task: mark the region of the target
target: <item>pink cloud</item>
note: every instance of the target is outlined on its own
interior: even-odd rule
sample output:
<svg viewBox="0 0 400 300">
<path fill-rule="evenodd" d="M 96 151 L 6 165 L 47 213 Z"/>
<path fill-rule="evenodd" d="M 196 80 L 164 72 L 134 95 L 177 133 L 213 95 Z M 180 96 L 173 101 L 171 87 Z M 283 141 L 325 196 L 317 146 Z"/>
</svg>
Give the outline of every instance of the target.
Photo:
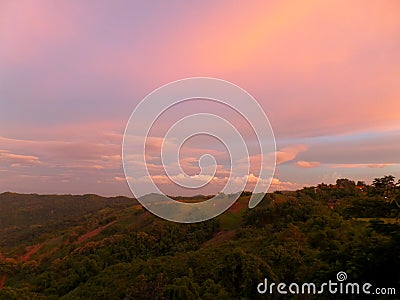
<svg viewBox="0 0 400 300">
<path fill-rule="evenodd" d="M 275 177 L 274 179 L 273 177 L 271 184 L 270 191 L 279 190 L 295 190 L 300 188 L 303 186 L 300 184 L 288 181 L 282 181 L 279 179 Z"/>
<path fill-rule="evenodd" d="M 330 164 L 329 167 L 332 168 L 384 168 L 389 166 L 396 165 L 395 163 L 360 163 L 354 164 L 348 163 L 350 164 Z"/>
<path fill-rule="evenodd" d="M 297 161 L 296 163 L 296 167 L 297 166 L 301 168 L 315 168 L 320 166 L 321 164 L 320 162 L 314 161 Z"/>
<path fill-rule="evenodd" d="M 211 6 L 196 5 L 185 7 L 186 12 L 178 14 L 172 9 L 166 9 L 160 18 L 150 19 L 151 28 L 137 29 L 128 19 L 136 20 L 134 13 L 118 23 L 104 17 L 105 5 L 95 6 L 65 2 L 56 4 L 46 1 L 21 3 L 13 1 L 5 3 L 0 11 L 0 38 L 3 42 L 0 51 L 0 68 L 6 76 L 6 102 L 0 112 L 18 121 L 0 123 L 0 134 L 15 138 L 0 138 L 0 148 L 9 151 L 0 153 L 1 160 L 10 164 L 8 171 L 12 171 L 12 166 L 35 165 L 40 161 L 42 167 L 68 169 L 74 177 L 93 175 L 97 177 L 110 169 L 116 172 L 101 180 L 114 182 L 117 170 L 121 167 L 120 155 L 123 129 L 129 112 L 141 97 L 160 85 L 179 78 L 204 74 L 229 80 L 242 86 L 258 99 L 271 120 L 277 138 L 340 135 L 353 132 L 387 129 L 399 129 L 400 91 L 398 87 L 400 65 L 399 52 L 400 22 L 398 1 L 387 0 L 381 3 L 356 1 L 348 3 L 298 1 L 294 3 L 257 1 L 250 3 L 239 1 L 235 6 L 220 2 Z M 352 141 L 346 147 L 338 147 L 336 142 L 326 145 L 325 151 L 311 147 L 294 166 L 302 168 L 317 167 L 317 160 L 323 162 L 320 168 L 383 168 L 395 165 L 397 144 L 381 143 L 372 140 L 367 142 L 371 149 L 365 152 Z M 87 117 L 94 122 L 62 124 L 62 120 L 54 121 L 46 109 L 58 111 L 65 117 L 85 110 L 86 99 L 90 105 Z M 296 144 L 276 151 L 278 164 L 295 160 L 308 147 Z M 197 172 L 196 157 L 206 150 L 189 147 L 184 152 L 182 164 L 186 172 Z M 162 174 L 162 166 L 156 154 L 160 145 L 159 140 L 150 141 L 149 168 L 157 175 Z M 219 163 L 217 176 L 222 179 L 228 175 L 223 163 Z M 61 97 L 72 88 L 79 97 Z M 110 100 L 99 101 L 98 94 L 111 95 Z M 111 120 L 103 121 L 104 116 L 98 112 L 104 108 Z M 111 29 L 98 34 L 102 24 Z M 35 122 L 42 119 L 46 125 L 38 127 Z M 258 175 L 253 163 L 250 172 Z M 222 158 L 224 153 L 214 153 L 217 158 Z M 36 119 L 24 118 L 28 116 L 38 114 Z M 257 162 L 257 158 L 252 156 L 250 162 Z M 125 24 L 123 29 L 115 24 Z M 70 105 L 70 111 L 63 109 Z"/>
<path fill-rule="evenodd" d="M 375 164 L 369 164 L 367 165 L 369 169 L 370 168 L 383 168 L 394 165 L 395 164 L 387 164 L 377 163 L 379 164 L 373 163 Z"/>
<path fill-rule="evenodd" d="M 107 169 L 118 168 L 122 165 L 121 158 L 121 144 L 103 143 L 101 139 L 91 141 L 87 139 L 80 139 L 72 141 L 54 140 L 43 140 L 41 141 L 35 140 L 13 139 L 0 136 L 0 144 L 12 152 L 21 152 L 33 162 L 34 158 L 41 157 L 42 162 L 48 164 L 48 166 L 55 166 L 69 168 L 84 168 Z M 11 160 L 11 154 L 3 154 L 3 157 L 7 156 Z M 14 157 L 15 160 L 20 157 Z M 29 154 L 26 154 L 28 149 Z"/>
<path fill-rule="evenodd" d="M 124 177 L 119 176 L 115 176 L 114 179 L 116 181 L 121 182 L 125 182 L 126 180 L 126 178 Z M 128 179 L 130 178 L 129 176 Z"/>
<path fill-rule="evenodd" d="M 306 151 L 309 148 L 305 145 L 299 144 L 301 145 L 296 145 L 285 147 L 280 150 L 276 152 L 276 156 L 277 164 L 281 164 L 295 159 L 298 154 L 298 153 Z"/>
<path fill-rule="evenodd" d="M 15 167 L 16 166 L 37 165 L 41 164 L 41 162 L 38 157 L 30 155 L 15 154 L 10 152 L 11 151 L 4 150 L 0 150 L 0 162 L 3 162 L 8 163 Z"/>
</svg>

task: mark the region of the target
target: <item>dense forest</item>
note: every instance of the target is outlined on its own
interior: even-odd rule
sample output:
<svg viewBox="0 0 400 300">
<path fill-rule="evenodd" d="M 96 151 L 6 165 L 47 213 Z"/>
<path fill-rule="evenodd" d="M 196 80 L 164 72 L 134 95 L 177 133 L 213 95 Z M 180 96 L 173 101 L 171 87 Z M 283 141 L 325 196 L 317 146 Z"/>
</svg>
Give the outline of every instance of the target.
<svg viewBox="0 0 400 300">
<path fill-rule="evenodd" d="M 266 278 L 275 282 L 314 282 L 318 284 L 336 279 L 337 272 L 344 271 L 352 282 L 369 282 L 377 287 L 395 287 L 397 295 L 375 295 L 372 299 L 392 299 L 400 296 L 400 182 L 391 175 L 375 179 L 371 184 L 339 178 L 335 184 L 323 184 L 294 191 L 267 193 L 260 205 L 253 209 L 246 208 L 251 192 L 243 192 L 238 201 L 226 212 L 213 220 L 194 224 L 180 224 L 164 221 L 142 208 L 136 200 L 124 197 L 105 198 L 94 195 L 24 195 L 12 193 L 0 193 L 0 299 L 234 299 L 283 299 L 280 294 L 262 295 L 257 292 L 257 284 Z M 337 299 L 345 296 L 323 294 L 317 299 Z M 299 295 L 297 299 L 316 299 L 315 295 Z"/>
</svg>

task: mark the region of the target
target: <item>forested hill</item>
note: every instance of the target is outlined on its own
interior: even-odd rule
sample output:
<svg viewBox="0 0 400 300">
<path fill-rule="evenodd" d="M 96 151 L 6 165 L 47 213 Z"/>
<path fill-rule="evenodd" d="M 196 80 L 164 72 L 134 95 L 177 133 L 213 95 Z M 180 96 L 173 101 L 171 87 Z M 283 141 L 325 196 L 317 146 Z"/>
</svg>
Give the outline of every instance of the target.
<svg viewBox="0 0 400 300">
<path fill-rule="evenodd" d="M 292 192 L 268 193 L 258 207 L 248 210 L 247 205 L 251 193 L 245 191 L 240 198 L 227 212 L 212 220 L 195 224 L 179 224 L 161 220 L 143 209 L 137 201 L 125 197 L 105 198 L 94 195 L 73 196 L 69 195 L 23 195 L 11 193 L 0 193 L 0 299 L 266 299 L 257 293 L 257 284 L 267 278 L 275 282 L 324 282 L 335 279 L 338 271 L 345 271 L 352 282 L 371 282 L 376 286 L 396 288 L 400 294 L 400 227 L 398 222 L 400 193 L 398 182 L 390 176 L 375 179 L 372 185 L 345 179 L 338 180 L 335 185 L 322 184 Z M 382 296 L 381 299 L 393 299 L 393 296 Z M 318 299 L 329 299 L 328 295 L 323 295 Z"/>
<path fill-rule="evenodd" d="M 10 247 L 18 245 L 22 242 L 25 243 L 31 243 L 45 233 L 50 233 L 56 229 L 62 229 L 80 223 L 94 213 L 100 214 L 100 217 L 105 218 L 109 213 L 112 218 L 111 210 L 119 210 L 139 203 L 136 200 L 125 197 L 117 197 L 107 198 L 91 194 L 83 195 L 54 195 L 20 194 L 7 192 L 0 194 L 0 247 Z"/>
</svg>

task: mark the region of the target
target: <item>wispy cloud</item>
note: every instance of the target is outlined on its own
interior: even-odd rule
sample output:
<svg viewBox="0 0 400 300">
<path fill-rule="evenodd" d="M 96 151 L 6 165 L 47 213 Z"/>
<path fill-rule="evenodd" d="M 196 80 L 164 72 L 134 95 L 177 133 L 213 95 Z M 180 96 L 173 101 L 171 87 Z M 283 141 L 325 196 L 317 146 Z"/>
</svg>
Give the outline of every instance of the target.
<svg viewBox="0 0 400 300">
<path fill-rule="evenodd" d="M 39 165 L 42 163 L 39 159 L 38 157 L 30 155 L 14 154 L 7 150 L 0 150 L 0 162 L 3 163 L 11 165 L 13 167 L 22 166 L 26 166 Z"/>
<path fill-rule="evenodd" d="M 296 163 L 296 167 L 297 166 L 301 168 L 315 168 L 320 166 L 321 164 L 320 162 L 314 161 L 297 161 Z"/>
<path fill-rule="evenodd" d="M 329 167 L 332 168 L 373 168 L 373 169 L 378 168 L 384 168 L 395 165 L 397 164 L 393 163 L 369 163 L 357 164 L 353 164 L 349 163 L 351 164 L 330 164 Z"/>
</svg>

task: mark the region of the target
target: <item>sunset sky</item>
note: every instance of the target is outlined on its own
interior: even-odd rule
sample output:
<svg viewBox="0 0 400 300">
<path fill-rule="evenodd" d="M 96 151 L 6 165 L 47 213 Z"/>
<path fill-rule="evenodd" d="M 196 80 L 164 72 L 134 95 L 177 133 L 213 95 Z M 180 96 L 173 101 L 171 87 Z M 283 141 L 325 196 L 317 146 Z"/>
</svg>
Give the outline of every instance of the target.
<svg viewBox="0 0 400 300">
<path fill-rule="evenodd" d="M 188 77 L 199 76 L 220 78 L 238 85 L 254 96 L 267 114 L 275 134 L 277 150 L 277 166 L 271 189 L 293 189 L 322 182 L 331 183 L 342 177 L 371 182 L 373 178 L 390 174 L 400 178 L 400 1 L 254 1 L 193 1 L 33 1 L 1 1 L 0 6 L 0 192 L 95 194 L 106 195 L 131 195 L 124 176 L 121 159 L 121 146 L 125 126 L 135 106 L 151 91 L 169 82 Z M 192 148 L 207 148 L 207 142 L 198 141 Z"/>
</svg>

